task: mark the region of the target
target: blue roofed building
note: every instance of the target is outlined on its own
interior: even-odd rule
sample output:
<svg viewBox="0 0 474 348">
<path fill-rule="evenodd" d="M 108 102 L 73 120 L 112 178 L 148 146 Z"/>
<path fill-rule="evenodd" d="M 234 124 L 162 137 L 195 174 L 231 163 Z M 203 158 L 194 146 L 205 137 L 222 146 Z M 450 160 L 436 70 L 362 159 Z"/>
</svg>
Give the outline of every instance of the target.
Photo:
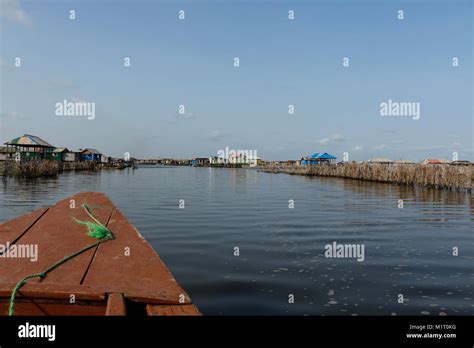
<svg viewBox="0 0 474 348">
<path fill-rule="evenodd" d="M 324 165 L 328 165 L 336 162 L 337 157 L 334 156 L 328 153 L 315 153 L 310 156 L 301 158 L 300 163 L 302 165 L 319 165 L 323 164 Z"/>
<path fill-rule="evenodd" d="M 102 160 L 103 154 L 99 151 L 95 149 L 89 148 L 85 148 L 87 149 L 79 149 L 79 151 L 81 154 L 81 158 L 83 161 L 102 162 Z"/>
</svg>

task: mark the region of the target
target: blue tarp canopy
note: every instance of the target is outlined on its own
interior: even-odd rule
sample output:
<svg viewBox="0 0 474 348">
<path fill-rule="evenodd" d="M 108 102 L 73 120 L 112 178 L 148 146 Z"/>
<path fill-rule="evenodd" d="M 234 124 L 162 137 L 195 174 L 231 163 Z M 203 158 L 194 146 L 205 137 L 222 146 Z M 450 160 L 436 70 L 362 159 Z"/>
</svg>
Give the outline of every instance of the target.
<svg viewBox="0 0 474 348">
<path fill-rule="evenodd" d="M 334 159 L 338 158 L 334 156 L 327 153 L 316 153 L 308 157 L 308 159 Z"/>
</svg>

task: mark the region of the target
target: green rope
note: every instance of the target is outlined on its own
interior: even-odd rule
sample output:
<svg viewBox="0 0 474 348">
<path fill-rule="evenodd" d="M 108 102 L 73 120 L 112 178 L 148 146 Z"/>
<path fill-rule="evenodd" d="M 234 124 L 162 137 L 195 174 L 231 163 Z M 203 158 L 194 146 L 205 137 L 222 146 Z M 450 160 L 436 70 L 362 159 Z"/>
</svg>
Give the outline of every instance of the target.
<svg viewBox="0 0 474 348">
<path fill-rule="evenodd" d="M 104 238 L 110 234 L 111 236 L 111 232 L 94 217 L 88 206 L 84 205 L 83 206 L 85 210 L 88 214 L 95 222 L 85 221 L 81 221 L 74 218 L 75 221 L 80 224 L 86 225 L 88 229 L 88 236 L 98 239 L 100 239 Z"/>
<path fill-rule="evenodd" d="M 49 273 L 69 260 L 98 245 L 114 238 L 112 232 L 99 221 L 95 218 L 87 205 L 81 205 L 94 222 L 81 221 L 74 218 L 75 221 L 80 224 L 86 225 L 88 229 L 88 236 L 95 238 L 99 240 L 70 255 L 66 256 L 43 271 L 32 275 L 29 275 L 25 277 L 17 283 L 11 295 L 9 309 L 9 316 L 12 316 L 14 312 L 15 299 L 17 294 L 21 287 L 25 285 L 27 280 L 38 277 L 38 278 L 43 279 Z"/>
</svg>

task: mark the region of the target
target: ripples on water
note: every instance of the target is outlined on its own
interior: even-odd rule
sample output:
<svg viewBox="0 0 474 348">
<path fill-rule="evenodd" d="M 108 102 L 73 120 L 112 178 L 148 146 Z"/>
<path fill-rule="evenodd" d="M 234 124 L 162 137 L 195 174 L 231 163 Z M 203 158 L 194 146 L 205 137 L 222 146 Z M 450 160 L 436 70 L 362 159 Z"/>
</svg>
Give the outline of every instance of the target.
<svg viewBox="0 0 474 348">
<path fill-rule="evenodd" d="M 423 314 L 439 315 L 474 314 L 473 287 L 474 279 L 473 200 L 471 194 L 331 178 L 313 178 L 262 173 L 253 170 L 176 167 L 142 167 L 136 170 L 115 171 L 96 173 L 64 173 L 59 178 L 20 182 L 13 179 L 3 180 L 0 185 L 0 220 L 6 220 L 82 191 L 101 191 L 107 194 L 152 245 L 204 314 L 275 314 L 350 315 L 378 314 L 382 315 Z M 358 262 L 354 259 L 329 259 L 324 257 L 324 246 L 333 242 L 365 244 L 365 262 Z M 397 303 L 397 294 L 404 294 L 405 304 Z M 452 247 L 459 247 L 459 257 L 452 256 Z M 295 304 L 288 304 L 288 294 L 295 295 Z M 404 199 L 404 209 L 397 209 L 398 199 Z M 185 209 L 178 209 L 179 199 L 185 200 Z M 288 209 L 289 199 L 294 200 L 295 209 Z M 241 256 L 234 256 L 234 247 L 239 247 Z"/>
</svg>

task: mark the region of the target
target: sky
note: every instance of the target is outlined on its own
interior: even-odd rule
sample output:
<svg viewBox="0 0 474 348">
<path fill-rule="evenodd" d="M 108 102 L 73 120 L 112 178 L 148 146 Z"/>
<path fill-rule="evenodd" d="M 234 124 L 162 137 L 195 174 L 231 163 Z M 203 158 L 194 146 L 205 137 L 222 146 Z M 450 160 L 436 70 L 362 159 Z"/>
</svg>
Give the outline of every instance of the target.
<svg viewBox="0 0 474 348">
<path fill-rule="evenodd" d="M 117 158 L 128 152 L 136 158 L 163 157 L 185 158 L 214 156 L 222 149 L 256 150 L 260 158 L 271 160 L 295 159 L 318 152 L 328 152 L 341 159 L 346 152 L 350 160 L 364 160 L 374 157 L 420 161 L 425 158 L 451 159 L 456 152 L 459 159 L 473 160 L 473 3 L 469 0 L 388 0 L 236 1 L 66 0 L 0 0 L 0 142 L 4 142 L 26 133 L 39 136 L 58 147 L 63 146 L 73 149 L 92 147 Z M 56 115 L 56 102 L 95 102 L 95 118 Z M 381 116 L 381 104 L 387 101 L 420 103 L 420 117 Z M 185 10 L 185 19 L 179 19 L 179 10 Z M 124 57 L 130 57 L 130 66 L 124 66 Z M 240 66 L 234 67 L 234 57 L 240 58 Z M 342 65 L 344 57 L 349 58 L 349 66 Z M 294 10 L 294 19 L 287 18 L 290 10 Z M 75 19 L 70 19 L 70 10 L 75 10 Z M 289 105 L 294 105 L 294 114 L 289 114 Z M 21 66 L 15 66 L 17 56 L 21 59 Z M 457 58 L 459 66 L 453 66 L 453 57 Z M 184 114 L 179 112 L 179 105 L 184 105 Z M 403 19 L 399 19 L 399 10 L 403 10 Z"/>
</svg>

